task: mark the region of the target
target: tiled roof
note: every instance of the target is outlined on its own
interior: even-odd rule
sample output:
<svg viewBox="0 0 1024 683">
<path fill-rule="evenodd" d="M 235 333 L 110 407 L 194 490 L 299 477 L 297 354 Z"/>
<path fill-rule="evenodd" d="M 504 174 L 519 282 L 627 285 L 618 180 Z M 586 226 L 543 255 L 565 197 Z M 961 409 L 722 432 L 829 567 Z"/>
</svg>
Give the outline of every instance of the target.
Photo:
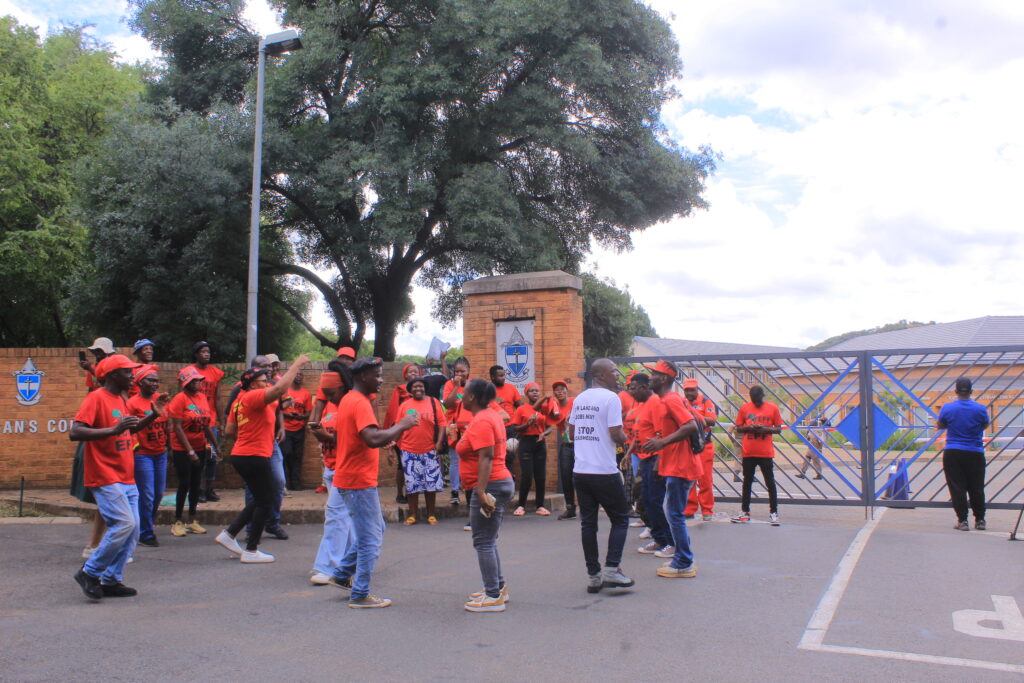
<svg viewBox="0 0 1024 683">
<path fill-rule="evenodd" d="M 1024 344 L 1024 316 L 986 316 L 966 320 L 915 327 L 906 329 L 858 336 L 836 344 L 824 350 L 833 351 L 861 351 L 891 349 L 921 349 L 951 347 L 969 347 L 1019 345 Z"/>
<path fill-rule="evenodd" d="M 771 353 L 801 351 L 798 348 L 722 342 L 670 339 L 637 336 L 633 338 L 632 352 L 638 356 L 694 356 L 740 354 Z"/>
</svg>

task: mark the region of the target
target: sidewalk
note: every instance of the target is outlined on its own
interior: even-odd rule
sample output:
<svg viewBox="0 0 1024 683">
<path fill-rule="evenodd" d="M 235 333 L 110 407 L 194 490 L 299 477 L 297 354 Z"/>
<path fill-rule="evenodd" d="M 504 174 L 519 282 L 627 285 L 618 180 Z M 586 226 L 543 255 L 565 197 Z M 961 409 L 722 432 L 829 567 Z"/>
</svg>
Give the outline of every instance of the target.
<svg viewBox="0 0 1024 683">
<path fill-rule="evenodd" d="M 81 502 L 62 489 L 32 489 L 25 491 L 25 506 L 50 514 L 64 517 L 68 516 L 91 520 L 96 506 Z M 322 524 L 324 519 L 323 508 L 327 496 L 310 489 L 291 493 L 285 497 L 282 507 L 282 522 L 286 524 Z M 232 521 L 244 505 L 243 489 L 218 490 L 221 501 L 214 503 L 199 503 L 197 517 L 203 524 L 226 525 Z M 395 503 L 396 491 L 395 487 L 380 487 L 380 493 L 383 515 L 387 522 L 401 522 L 408 516 L 408 506 Z M 460 496 L 461 504 L 457 506 L 449 505 L 450 491 L 438 493 L 436 517 L 442 518 L 469 517 L 464 495 Z M 157 525 L 168 525 L 174 522 L 174 506 L 162 505 L 158 512 Z M 559 511 L 564 509 L 564 499 L 561 493 L 549 493 L 546 498 L 548 510 Z M 17 504 L 19 494 L 16 490 L 0 492 L 0 500 Z M 420 499 L 420 510 L 423 515 L 423 495 Z M 172 497 L 175 492 L 171 490 L 166 493 Z"/>
</svg>

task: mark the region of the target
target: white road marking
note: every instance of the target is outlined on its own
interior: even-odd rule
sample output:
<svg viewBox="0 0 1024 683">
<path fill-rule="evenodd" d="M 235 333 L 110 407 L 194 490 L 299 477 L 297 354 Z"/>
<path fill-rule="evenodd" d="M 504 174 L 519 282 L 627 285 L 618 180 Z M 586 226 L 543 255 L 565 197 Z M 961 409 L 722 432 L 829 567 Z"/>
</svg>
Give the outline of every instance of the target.
<svg viewBox="0 0 1024 683">
<path fill-rule="evenodd" d="M 839 564 L 825 593 L 822 597 L 806 628 L 798 648 L 811 651 L 854 655 L 922 663 L 975 668 L 1024 674 L 1024 665 L 953 657 L 855 647 L 824 644 L 824 640 L 857 564 L 870 537 L 888 508 L 882 507 L 874 518 L 866 523 L 854 538 Z M 998 611 L 1001 607 L 992 596 Z M 1003 610 L 998 618 L 1006 618 Z M 993 618 L 994 613 L 989 612 L 987 618 Z M 1011 612 L 1010 617 L 1012 624 L 1015 617 Z M 963 610 L 967 612 L 981 612 L 974 610 Z"/>
<path fill-rule="evenodd" d="M 959 610 L 952 613 L 953 626 L 956 631 L 976 637 L 1018 641 L 1024 642 L 1024 618 L 1016 601 L 1012 596 L 1003 596 L 991 595 L 995 611 L 968 609 Z M 981 622 L 999 622 L 1001 627 L 987 626 Z"/>
</svg>

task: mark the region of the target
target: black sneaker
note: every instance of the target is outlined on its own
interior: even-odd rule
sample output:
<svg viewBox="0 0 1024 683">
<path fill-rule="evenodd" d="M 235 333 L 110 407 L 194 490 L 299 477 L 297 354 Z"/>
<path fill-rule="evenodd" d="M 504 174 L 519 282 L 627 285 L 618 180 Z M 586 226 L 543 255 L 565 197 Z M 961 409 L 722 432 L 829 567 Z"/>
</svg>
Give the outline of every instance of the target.
<svg viewBox="0 0 1024 683">
<path fill-rule="evenodd" d="M 211 490 L 205 493 L 206 501 L 211 502 L 218 502 L 222 499 L 215 491 Z"/>
<path fill-rule="evenodd" d="M 81 587 L 83 592 L 89 600 L 97 601 L 101 600 L 104 594 L 99 579 L 93 577 L 84 572 L 84 566 L 75 573 L 74 578 Z"/>
<path fill-rule="evenodd" d="M 975 519 L 975 529 L 978 530 L 982 530 L 982 531 L 986 530 L 986 523 L 985 519 Z"/>
<path fill-rule="evenodd" d="M 106 597 L 133 597 L 137 595 L 138 591 L 135 589 L 127 586 L 120 582 L 111 585 L 101 584 L 102 595 Z"/>
<path fill-rule="evenodd" d="M 352 577 L 341 579 L 335 576 L 331 576 L 325 585 L 328 585 L 342 590 L 351 595 L 352 587 Z"/>
<path fill-rule="evenodd" d="M 141 539 L 137 542 L 140 545 L 151 547 L 159 547 L 159 542 L 155 536 L 147 539 Z"/>
<path fill-rule="evenodd" d="M 576 509 L 574 505 L 570 505 L 558 516 L 557 520 L 569 520 L 577 518 Z"/>
<path fill-rule="evenodd" d="M 458 506 L 460 501 L 459 500 L 459 494 L 457 490 L 453 490 L 450 501 L 450 505 L 454 506 Z"/>
<path fill-rule="evenodd" d="M 275 526 L 273 527 L 269 527 L 264 530 L 269 535 L 279 540 L 288 540 L 289 536 L 283 528 L 279 526 Z"/>
</svg>

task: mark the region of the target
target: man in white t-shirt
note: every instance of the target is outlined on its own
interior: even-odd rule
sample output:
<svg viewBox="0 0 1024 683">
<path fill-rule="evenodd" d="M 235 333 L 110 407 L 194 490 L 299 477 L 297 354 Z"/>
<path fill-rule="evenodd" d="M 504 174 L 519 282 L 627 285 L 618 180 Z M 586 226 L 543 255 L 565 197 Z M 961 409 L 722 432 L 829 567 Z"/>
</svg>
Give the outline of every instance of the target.
<svg viewBox="0 0 1024 683">
<path fill-rule="evenodd" d="M 593 386 L 576 397 L 568 423 L 575 450 L 573 475 L 581 522 L 582 542 L 588 575 L 588 592 L 597 593 L 603 587 L 627 588 L 634 585 L 634 581 L 624 575 L 619 567 L 627 535 L 629 508 L 615 458 L 616 446 L 624 444 L 626 439 L 622 426 L 621 402 L 617 394 L 617 374 L 615 364 L 606 358 L 593 361 L 590 370 Z M 603 573 L 601 569 L 597 537 L 599 506 L 603 507 L 612 525 Z"/>
</svg>

